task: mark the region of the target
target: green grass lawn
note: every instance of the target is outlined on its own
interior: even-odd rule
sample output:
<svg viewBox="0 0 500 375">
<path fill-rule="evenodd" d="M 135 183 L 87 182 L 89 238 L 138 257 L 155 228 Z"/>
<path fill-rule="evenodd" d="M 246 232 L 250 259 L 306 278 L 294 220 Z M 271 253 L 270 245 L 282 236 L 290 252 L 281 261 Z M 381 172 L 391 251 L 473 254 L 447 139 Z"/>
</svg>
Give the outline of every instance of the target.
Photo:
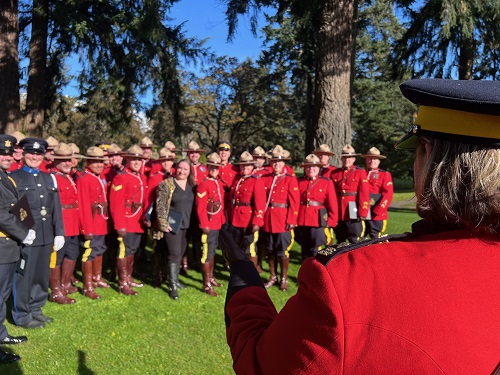
<svg viewBox="0 0 500 375">
<path fill-rule="evenodd" d="M 223 312 L 228 273 L 223 267 L 222 256 L 218 253 L 217 258 L 216 277 L 225 284 L 220 290 L 221 297 L 215 299 L 201 292 L 201 275 L 197 272 L 190 270 L 187 277 L 181 277 L 181 281 L 189 287 L 179 292 L 181 298 L 176 302 L 169 298 L 165 287 L 156 289 L 148 285 L 138 290 L 139 295 L 130 297 L 119 295 L 115 289 L 98 289 L 103 299 L 93 301 L 79 294 L 74 295 L 78 302 L 73 305 L 59 305 L 48 302 L 43 313 L 54 318 L 55 322 L 47 325 L 44 329 L 26 330 L 16 327 L 9 320 L 7 327 L 11 335 L 28 335 L 28 343 L 3 348 L 21 355 L 22 360 L 16 364 L 0 365 L 0 375 L 19 374 L 60 375 L 75 374 L 86 375 L 97 374 L 233 374 L 230 353 L 225 341 L 224 312 Z M 297 273 L 300 266 L 299 248 L 295 245 L 291 253 L 290 275 L 290 291 L 284 294 L 276 287 L 270 288 L 269 293 L 279 311 L 297 288 Z M 410 230 L 410 224 L 419 218 L 410 206 L 390 211 L 387 233 L 398 233 Z M 401 193 L 395 195 L 395 201 L 407 200 L 412 197 Z M 263 272 L 262 277 L 267 280 L 268 272 Z M 150 267 L 149 262 L 143 267 Z"/>
</svg>

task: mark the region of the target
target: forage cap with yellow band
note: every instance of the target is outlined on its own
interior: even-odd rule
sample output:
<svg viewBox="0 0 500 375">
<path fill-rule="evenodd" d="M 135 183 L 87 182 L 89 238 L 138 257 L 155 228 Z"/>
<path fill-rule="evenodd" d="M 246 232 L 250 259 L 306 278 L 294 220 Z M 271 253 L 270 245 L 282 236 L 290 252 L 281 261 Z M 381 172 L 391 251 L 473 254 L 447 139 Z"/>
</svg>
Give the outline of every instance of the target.
<svg viewBox="0 0 500 375">
<path fill-rule="evenodd" d="M 220 141 L 219 143 L 218 141 L 217 148 L 219 150 L 223 150 L 230 151 L 232 150 L 232 146 L 230 142 L 228 141 Z"/>
<path fill-rule="evenodd" d="M 17 141 L 16 137 L 12 135 L 2 134 L 0 134 L 0 154 L 5 155 L 11 155 L 14 151 L 14 145 L 16 145 Z"/>
<path fill-rule="evenodd" d="M 415 149 L 417 144 L 417 136 L 424 136 L 492 147 L 500 147 L 500 81 L 461 80 L 431 79 L 418 79 L 405 82 L 399 87 L 404 96 L 412 102 L 419 105 L 418 114 L 414 124 L 408 133 L 394 146 L 398 149 Z"/>
<path fill-rule="evenodd" d="M 221 166 L 221 161 L 222 161 L 220 157 L 217 152 L 211 152 L 207 157 L 206 164 L 210 166 L 215 166 L 217 167 Z"/>
</svg>

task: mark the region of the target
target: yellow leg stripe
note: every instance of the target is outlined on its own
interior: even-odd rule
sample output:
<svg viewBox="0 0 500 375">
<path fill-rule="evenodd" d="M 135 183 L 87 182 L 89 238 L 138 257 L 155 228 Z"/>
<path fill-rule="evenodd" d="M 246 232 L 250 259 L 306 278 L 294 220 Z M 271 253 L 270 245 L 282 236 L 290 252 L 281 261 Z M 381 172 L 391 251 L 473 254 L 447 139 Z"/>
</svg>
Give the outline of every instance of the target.
<svg viewBox="0 0 500 375">
<path fill-rule="evenodd" d="M 387 227 L 387 220 L 383 220 L 383 225 L 382 229 L 380 233 L 384 233 L 386 231 Z"/>
<path fill-rule="evenodd" d="M 208 239 L 208 235 L 204 233 L 202 233 L 201 239 L 202 245 L 202 249 L 201 264 L 204 264 L 206 261 L 208 257 L 208 242 L 207 244 Z"/>
<path fill-rule="evenodd" d="M 119 235 L 118 240 L 119 244 L 118 249 L 118 257 L 119 259 L 123 259 L 125 258 L 126 248 L 123 241 L 123 237 L 120 237 Z"/>
<path fill-rule="evenodd" d="M 84 243 L 84 252 L 82 256 L 82 262 L 87 262 L 88 258 L 89 257 L 92 250 L 90 246 L 90 240 L 86 240 Z"/>
<path fill-rule="evenodd" d="M 257 256 L 256 245 L 257 242 L 259 237 L 259 232 L 257 231 L 253 233 L 253 241 L 250 245 L 249 248 L 250 256 L 253 257 Z"/>
<path fill-rule="evenodd" d="M 290 244 L 287 248 L 285 252 L 285 255 L 288 259 L 289 257 L 289 252 L 293 246 L 295 241 L 295 239 L 294 241 L 295 236 L 293 228 L 290 232 L 291 232 L 291 240 Z"/>
<path fill-rule="evenodd" d="M 53 250 L 51 254 L 50 261 L 50 268 L 52 269 L 56 267 L 57 263 L 57 252 L 54 250 Z M 54 247 L 52 248 L 54 249 Z"/>
<path fill-rule="evenodd" d="M 362 227 L 362 231 L 360 237 L 361 238 L 365 237 L 366 229 L 366 225 L 364 220 L 362 220 L 361 223 Z"/>
<path fill-rule="evenodd" d="M 324 228 L 324 232 L 326 237 L 326 242 L 325 246 L 329 246 L 333 244 L 332 228 Z M 323 248 L 325 247 L 321 247 L 321 249 Z"/>
</svg>

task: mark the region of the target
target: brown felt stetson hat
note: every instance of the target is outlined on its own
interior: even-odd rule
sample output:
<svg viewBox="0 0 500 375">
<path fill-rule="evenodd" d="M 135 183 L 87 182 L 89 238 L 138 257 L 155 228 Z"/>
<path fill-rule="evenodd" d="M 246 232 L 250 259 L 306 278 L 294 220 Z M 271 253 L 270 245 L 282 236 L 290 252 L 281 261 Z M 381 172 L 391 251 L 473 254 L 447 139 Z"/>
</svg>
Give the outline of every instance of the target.
<svg viewBox="0 0 500 375">
<path fill-rule="evenodd" d="M 21 140 L 27 137 L 22 133 L 21 132 L 16 130 L 17 131 L 15 131 L 10 135 L 13 136 L 16 138 L 17 141 L 16 144 L 17 146 Z"/>
<path fill-rule="evenodd" d="M 255 157 L 260 157 L 264 158 L 266 157 L 266 153 L 264 149 L 262 147 L 258 146 L 256 147 L 255 147 L 252 153 L 252 155 L 255 159 Z"/>
<path fill-rule="evenodd" d="M 150 138 L 146 136 L 147 137 L 142 138 L 142 139 L 139 145 L 140 148 L 151 148 L 153 147 L 153 143 Z"/>
<path fill-rule="evenodd" d="M 254 160 L 252 155 L 247 151 L 244 151 L 240 156 L 239 161 L 234 163 L 236 165 L 255 165 L 255 160 Z"/>
<path fill-rule="evenodd" d="M 375 147 L 371 147 L 366 154 L 361 155 L 361 158 L 365 158 L 369 157 L 381 159 L 386 159 L 386 156 L 382 155 L 381 156 L 380 150 Z"/>
<path fill-rule="evenodd" d="M 48 143 L 47 149 L 48 150 L 54 149 L 59 143 L 53 136 L 50 136 L 44 140 Z"/>
<path fill-rule="evenodd" d="M 221 166 L 221 159 L 217 152 L 211 152 L 207 157 L 206 164 L 212 166 Z"/>
<path fill-rule="evenodd" d="M 103 161 L 107 158 L 104 156 L 104 152 L 100 147 L 96 146 L 92 146 L 87 149 L 86 154 L 82 156 L 84 159 L 93 160 L 99 160 Z"/>
<path fill-rule="evenodd" d="M 330 147 L 326 144 L 321 144 L 318 148 L 313 151 L 312 150 L 312 154 L 319 155 L 327 155 L 331 156 L 335 155 L 335 153 L 331 151 Z"/>
<path fill-rule="evenodd" d="M 279 160 L 285 161 L 290 160 L 289 155 L 290 157 L 290 153 L 288 151 L 284 150 L 282 146 L 281 145 L 277 145 L 271 150 L 270 157 L 270 161 L 281 161 Z"/>
<path fill-rule="evenodd" d="M 80 150 L 78 146 L 74 143 L 68 143 L 68 145 L 70 148 L 73 154 L 72 158 L 79 159 L 83 158 L 83 155 L 80 154 Z"/>
<path fill-rule="evenodd" d="M 161 161 L 159 162 L 170 160 L 170 161 L 174 161 L 176 157 L 175 153 L 168 149 L 164 147 L 165 148 L 160 149 L 159 153 L 159 157 L 155 160 L 157 161 Z"/>
<path fill-rule="evenodd" d="M 141 147 L 137 145 L 133 145 L 128 149 L 126 153 L 123 154 L 123 157 L 128 158 L 135 158 L 146 159 L 146 157 L 144 155 L 143 149 Z"/>
<path fill-rule="evenodd" d="M 122 149 L 121 147 L 114 143 L 111 143 L 108 148 L 107 151 L 107 155 L 109 156 L 113 156 L 122 155 L 125 153 Z"/>
<path fill-rule="evenodd" d="M 194 152 L 203 153 L 206 151 L 202 149 L 201 149 L 199 145 L 196 141 L 191 141 L 188 145 L 188 147 L 189 148 L 181 150 L 184 152 Z"/>
<path fill-rule="evenodd" d="M 67 143 L 61 142 L 54 149 L 53 159 L 62 160 L 70 160 L 75 157 L 71 148 Z"/>
<path fill-rule="evenodd" d="M 325 164 L 321 163 L 318 156 L 314 154 L 310 154 L 306 156 L 305 161 L 299 166 L 301 167 L 314 166 L 323 167 L 324 165 Z"/>
<path fill-rule="evenodd" d="M 174 143 L 170 141 L 166 141 L 168 142 L 165 142 L 164 147 L 165 148 L 171 151 L 171 152 L 175 152 L 176 151 L 176 147 Z"/>
<path fill-rule="evenodd" d="M 355 152 L 355 149 L 349 144 L 347 144 L 343 147 L 341 157 L 346 157 L 359 156 L 360 154 Z"/>
</svg>

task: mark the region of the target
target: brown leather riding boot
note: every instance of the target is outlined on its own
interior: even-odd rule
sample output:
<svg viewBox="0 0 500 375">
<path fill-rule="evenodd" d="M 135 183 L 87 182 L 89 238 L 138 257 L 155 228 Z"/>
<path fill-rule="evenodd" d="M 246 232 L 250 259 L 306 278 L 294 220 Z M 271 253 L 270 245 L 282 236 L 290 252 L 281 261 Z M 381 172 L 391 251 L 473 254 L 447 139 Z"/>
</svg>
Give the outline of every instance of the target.
<svg viewBox="0 0 500 375">
<path fill-rule="evenodd" d="M 128 283 L 131 287 L 135 287 L 140 288 L 144 286 L 144 284 L 139 282 L 135 281 L 132 276 L 133 272 L 133 268 L 135 257 L 134 253 L 131 255 L 126 257 L 127 262 L 128 278 Z"/>
<path fill-rule="evenodd" d="M 98 299 L 102 298 L 96 293 L 95 294 L 93 283 L 93 260 L 91 261 L 82 262 L 83 282 L 84 283 L 83 288 L 83 294 L 88 297 L 92 299 Z"/>
<path fill-rule="evenodd" d="M 276 256 L 272 255 L 270 255 L 269 258 L 269 267 L 270 277 L 267 283 L 264 284 L 265 288 L 269 288 L 274 285 L 277 281 L 276 270 Z"/>
<path fill-rule="evenodd" d="M 203 280 L 203 284 L 204 292 L 209 295 L 214 297 L 218 297 L 220 295 L 219 294 L 215 292 L 211 283 L 211 263 L 203 263 L 201 266 L 202 270 Z"/>
<path fill-rule="evenodd" d="M 78 288 L 72 285 L 71 281 L 74 271 L 76 263 L 76 260 L 64 259 L 62 265 L 61 270 L 61 284 L 64 290 L 63 294 L 72 294 L 77 292 Z"/>
<path fill-rule="evenodd" d="M 213 287 L 221 287 L 224 285 L 220 283 L 214 278 L 213 274 L 215 263 L 215 259 L 213 256 L 209 263 L 210 265 L 210 282 Z"/>
<path fill-rule="evenodd" d="M 280 257 L 281 277 L 280 290 L 284 291 L 288 291 L 288 274 L 289 258 L 287 257 Z"/>
<path fill-rule="evenodd" d="M 49 301 L 61 304 L 71 304 L 76 302 L 75 299 L 67 297 L 62 293 L 61 278 L 61 266 L 57 266 L 54 268 L 50 269 L 50 273 L 49 284 L 51 289 L 51 293 L 49 297 Z"/>
<path fill-rule="evenodd" d="M 102 277 L 102 264 L 103 260 L 102 255 L 97 255 L 99 256 L 96 256 L 93 262 L 93 279 L 94 287 L 99 288 L 110 288 L 110 286 L 107 282 L 106 283 Z"/>
<path fill-rule="evenodd" d="M 129 279 L 128 270 L 127 258 L 121 258 L 123 259 L 118 258 L 117 261 L 117 268 L 119 280 L 119 292 L 125 295 L 137 295 L 137 292 L 130 288 L 130 286 L 128 282 Z"/>
<path fill-rule="evenodd" d="M 181 263 L 180 274 L 184 276 L 187 276 L 188 266 L 188 258 L 186 254 L 185 256 L 183 256 Z"/>
</svg>

